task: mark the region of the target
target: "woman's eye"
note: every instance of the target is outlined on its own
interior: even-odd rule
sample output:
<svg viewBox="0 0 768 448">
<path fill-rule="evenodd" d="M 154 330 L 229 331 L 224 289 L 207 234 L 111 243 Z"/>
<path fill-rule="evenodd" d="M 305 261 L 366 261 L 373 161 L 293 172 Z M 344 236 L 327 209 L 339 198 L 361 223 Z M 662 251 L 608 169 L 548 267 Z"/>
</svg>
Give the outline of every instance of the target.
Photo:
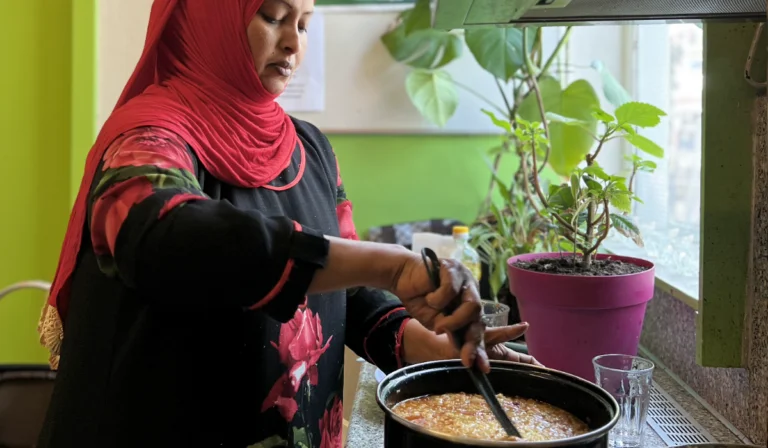
<svg viewBox="0 0 768 448">
<path fill-rule="evenodd" d="M 264 20 L 268 23 L 273 24 L 277 24 L 278 22 L 278 20 L 271 17 L 263 13 L 261 15 Z"/>
</svg>

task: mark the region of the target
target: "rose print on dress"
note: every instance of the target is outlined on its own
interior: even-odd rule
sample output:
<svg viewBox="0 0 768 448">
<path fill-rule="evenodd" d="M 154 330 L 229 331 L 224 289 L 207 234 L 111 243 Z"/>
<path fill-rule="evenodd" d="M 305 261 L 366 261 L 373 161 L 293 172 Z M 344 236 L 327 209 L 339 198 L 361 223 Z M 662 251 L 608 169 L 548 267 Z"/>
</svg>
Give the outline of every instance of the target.
<svg viewBox="0 0 768 448">
<path fill-rule="evenodd" d="M 298 405 L 295 399 L 304 378 L 308 377 L 310 385 L 314 386 L 318 385 L 318 375 L 317 362 L 329 347 L 332 337 L 323 345 L 323 338 L 321 321 L 319 315 L 314 314 L 310 308 L 295 311 L 294 318 L 281 326 L 278 344 L 271 342 L 272 346 L 278 350 L 281 363 L 288 369 L 277 381 L 273 386 L 262 405 L 261 413 L 276 406 L 284 419 L 288 422 L 292 421 L 298 409 Z"/>
<path fill-rule="evenodd" d="M 326 409 L 319 423 L 321 435 L 321 441 L 320 448 L 341 448 L 342 444 L 342 428 L 343 410 L 342 401 L 336 397 L 330 410 Z"/>
</svg>

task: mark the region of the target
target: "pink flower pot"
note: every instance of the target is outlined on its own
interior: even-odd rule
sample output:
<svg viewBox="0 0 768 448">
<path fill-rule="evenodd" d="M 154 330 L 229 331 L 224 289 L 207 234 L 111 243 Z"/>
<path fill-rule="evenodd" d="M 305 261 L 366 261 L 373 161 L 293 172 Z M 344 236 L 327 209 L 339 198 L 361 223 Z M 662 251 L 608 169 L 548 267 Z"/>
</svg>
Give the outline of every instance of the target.
<svg viewBox="0 0 768 448">
<path fill-rule="evenodd" d="M 522 320 L 531 324 L 526 336 L 529 352 L 547 367 L 573 374 L 594 382 L 593 357 L 604 354 L 617 354 L 636 355 L 638 348 L 647 302 L 652 299 L 654 292 L 655 270 L 653 263 L 640 259 L 611 255 L 598 254 L 597 259 L 610 258 L 646 267 L 646 271 L 633 274 L 616 276 L 587 276 L 557 275 L 526 270 L 512 265 L 518 261 L 531 261 L 541 258 L 559 258 L 561 253 L 543 253 L 518 256 L 508 259 L 508 274 L 511 293 L 516 297 Z"/>
</svg>

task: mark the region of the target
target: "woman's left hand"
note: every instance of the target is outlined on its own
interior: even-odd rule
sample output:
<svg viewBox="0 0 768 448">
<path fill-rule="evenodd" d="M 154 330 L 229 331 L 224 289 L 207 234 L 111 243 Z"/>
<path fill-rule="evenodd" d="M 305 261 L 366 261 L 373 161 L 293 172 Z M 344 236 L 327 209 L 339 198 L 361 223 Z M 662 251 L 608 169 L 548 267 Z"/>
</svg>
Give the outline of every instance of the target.
<svg viewBox="0 0 768 448">
<path fill-rule="evenodd" d="M 500 360 L 524 363 L 542 366 L 534 357 L 526 354 L 519 353 L 507 347 L 504 343 L 518 339 L 525 334 L 529 326 L 526 322 L 519 324 L 501 327 L 495 327 L 487 328 L 484 335 L 484 339 L 487 353 L 490 359 Z"/>
</svg>

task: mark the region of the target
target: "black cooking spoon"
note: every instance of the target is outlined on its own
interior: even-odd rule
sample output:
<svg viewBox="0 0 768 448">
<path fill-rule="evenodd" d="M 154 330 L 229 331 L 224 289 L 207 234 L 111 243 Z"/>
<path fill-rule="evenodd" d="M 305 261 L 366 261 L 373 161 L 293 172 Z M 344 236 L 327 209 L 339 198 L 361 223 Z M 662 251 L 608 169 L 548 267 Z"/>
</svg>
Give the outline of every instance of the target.
<svg viewBox="0 0 768 448">
<path fill-rule="evenodd" d="M 479 369 L 475 363 L 467 369 L 475 386 L 487 403 L 499 423 L 505 431 L 507 435 L 519 438 L 523 438 L 522 437 L 502 407 L 496 396 L 492 386 L 486 374 Z M 430 278 L 435 288 L 439 288 L 440 284 L 440 266 L 438 258 L 434 251 L 428 248 L 424 248 L 421 252 L 422 258 Z M 460 352 L 464 344 L 465 340 L 465 334 L 467 329 L 463 328 L 452 332 L 451 336 Z M 453 313 L 458 307 L 460 302 L 454 300 L 447 307 L 442 310 L 443 314 L 447 316 Z"/>
</svg>

